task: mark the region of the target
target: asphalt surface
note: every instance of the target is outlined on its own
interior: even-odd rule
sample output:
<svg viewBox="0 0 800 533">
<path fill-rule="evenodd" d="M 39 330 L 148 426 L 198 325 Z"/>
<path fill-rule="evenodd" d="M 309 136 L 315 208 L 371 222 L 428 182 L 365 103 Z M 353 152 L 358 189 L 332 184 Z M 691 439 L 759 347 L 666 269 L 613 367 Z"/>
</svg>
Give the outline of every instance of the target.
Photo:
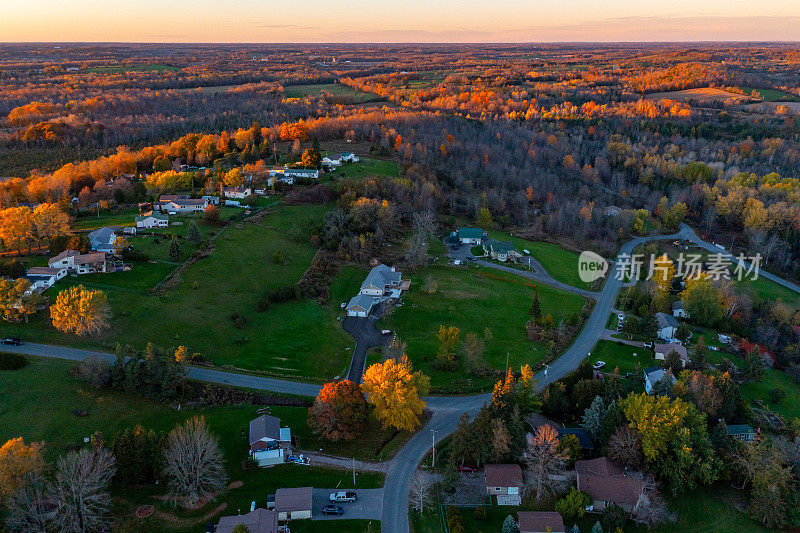
<svg viewBox="0 0 800 533">
<path fill-rule="evenodd" d="M 356 489 L 357 499 L 355 502 L 340 503 L 334 504 L 341 506 L 345 512 L 340 516 L 328 515 L 330 516 L 322 515 L 321 510 L 324 505 L 328 505 L 330 494 L 343 490 L 335 488 L 327 489 L 322 489 L 314 488 L 313 493 L 312 516 L 312 520 L 330 520 L 357 519 L 380 520 L 384 498 L 384 489 Z"/>
<path fill-rule="evenodd" d="M 359 384 L 365 369 L 367 350 L 372 347 L 385 345 L 389 340 L 391 336 L 382 334 L 376 328 L 376 324 L 379 319 L 383 307 L 383 303 L 379 308 L 374 310 L 374 313 L 367 317 L 358 317 L 346 316 L 342 323 L 344 330 L 355 338 L 356 342 L 347 378 L 354 383 Z"/>
<path fill-rule="evenodd" d="M 408 501 L 411 480 L 418 465 L 431 448 L 434 434 L 436 443 L 455 430 L 461 415 L 466 411 L 472 418 L 490 398 L 490 393 L 466 397 L 430 397 L 425 399 L 433 415 L 425 427 L 412 437 L 389 464 L 381 505 L 382 533 L 405 533 L 409 532 Z M 702 241 L 685 223 L 677 234 L 636 238 L 623 245 L 600 293 L 590 293 L 596 300 L 596 304 L 583 329 L 570 347 L 544 371 L 535 376 L 540 389 L 563 377 L 576 368 L 603 335 L 608 317 L 614 308 L 618 292 L 623 285 L 622 276 L 617 274 L 622 264 L 619 256 L 631 254 L 636 246 L 654 240 L 687 240 L 710 251 L 726 253 L 713 245 Z M 321 387 L 317 385 L 195 367 L 189 367 L 189 378 L 202 381 L 304 396 L 315 396 Z M 114 360 L 115 356 L 106 353 L 47 345 L 25 343 L 21 347 L 0 345 L 2 351 L 78 361 L 90 356 L 98 356 Z M 512 273 L 581 294 L 587 292 L 557 283 L 542 269 L 531 272 L 509 269 Z M 760 275 L 800 294 L 800 286 L 763 271 Z M 363 368 L 365 361 L 356 361 L 355 353 L 349 374 Z M 496 268 L 502 266 L 487 262 L 486 266 Z"/>
</svg>

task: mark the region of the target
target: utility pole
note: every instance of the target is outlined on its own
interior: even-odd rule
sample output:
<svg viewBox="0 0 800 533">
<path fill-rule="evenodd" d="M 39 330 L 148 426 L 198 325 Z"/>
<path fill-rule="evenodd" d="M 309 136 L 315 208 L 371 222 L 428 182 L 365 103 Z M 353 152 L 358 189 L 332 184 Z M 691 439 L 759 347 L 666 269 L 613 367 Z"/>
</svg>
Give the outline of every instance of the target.
<svg viewBox="0 0 800 533">
<path fill-rule="evenodd" d="M 355 465 L 355 461 L 354 456 L 352 461 L 353 471 L 353 480 L 354 488 L 356 488 L 356 474 Z"/>
<path fill-rule="evenodd" d="M 436 467 L 435 466 L 435 439 L 436 431 L 432 429 L 431 431 L 432 433 L 432 446 L 433 450 L 432 455 L 432 468 Z"/>
<path fill-rule="evenodd" d="M 508 371 L 509 367 L 509 352 L 507 352 L 507 359 L 506 368 Z"/>
</svg>

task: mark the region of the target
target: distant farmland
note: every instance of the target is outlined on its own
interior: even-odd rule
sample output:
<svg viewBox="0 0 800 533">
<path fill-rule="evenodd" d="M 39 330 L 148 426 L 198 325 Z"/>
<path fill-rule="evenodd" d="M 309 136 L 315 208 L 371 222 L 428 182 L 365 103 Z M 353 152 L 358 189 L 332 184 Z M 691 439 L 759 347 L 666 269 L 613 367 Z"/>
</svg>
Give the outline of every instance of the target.
<svg viewBox="0 0 800 533">
<path fill-rule="evenodd" d="M 708 87 L 710 88 L 699 88 L 676 91 L 660 92 L 648 94 L 645 98 L 652 99 L 668 99 L 683 102 L 687 102 L 691 100 L 703 103 L 708 103 L 727 100 L 732 98 L 739 103 L 745 103 L 752 100 L 749 96 L 741 94 L 729 92 L 721 89 Z"/>
<path fill-rule="evenodd" d="M 86 72 L 99 73 L 111 73 L 134 72 L 172 72 L 180 70 L 180 68 L 175 66 L 160 64 L 131 64 L 129 65 L 114 65 L 93 67 L 86 69 Z"/>
</svg>

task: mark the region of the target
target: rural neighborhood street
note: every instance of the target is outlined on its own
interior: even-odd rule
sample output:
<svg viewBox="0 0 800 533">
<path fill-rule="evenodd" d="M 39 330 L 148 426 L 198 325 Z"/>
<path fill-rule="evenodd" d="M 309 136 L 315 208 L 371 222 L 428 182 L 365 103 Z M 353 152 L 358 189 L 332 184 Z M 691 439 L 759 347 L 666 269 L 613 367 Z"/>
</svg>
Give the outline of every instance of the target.
<svg viewBox="0 0 800 533">
<path fill-rule="evenodd" d="M 381 529 L 382 533 L 407 533 L 409 529 L 408 510 L 409 490 L 412 478 L 418 465 L 431 448 L 433 437 L 438 442 L 456 429 L 460 417 L 465 411 L 473 417 L 490 398 L 490 393 L 465 397 L 430 397 L 425 399 L 433 415 L 425 426 L 415 434 L 388 464 L 386 482 L 382 494 Z M 617 296 L 623 284 L 622 276 L 616 273 L 625 266 L 619 257 L 631 254 L 638 245 L 655 240 L 687 240 L 712 251 L 719 252 L 719 248 L 700 239 L 689 226 L 683 224 L 679 232 L 674 234 L 634 238 L 623 245 L 609 272 L 601 293 L 593 293 L 570 287 L 566 290 L 596 299 L 594 309 L 573 344 L 545 370 L 535 376 L 540 389 L 565 376 L 580 364 L 606 332 L 605 324 L 615 305 Z M 315 396 L 320 389 L 319 385 L 227 372 L 207 368 L 189 367 L 189 379 L 304 396 Z M 0 345 L 0 350 L 37 356 L 76 360 L 81 360 L 93 355 L 115 360 L 112 354 L 47 345 L 25 343 L 21 347 Z M 561 288 L 566 287 L 540 271 L 529 272 L 481 261 L 480 265 L 509 272 Z M 373 331 L 355 335 L 359 340 L 364 334 L 363 355 L 373 339 L 374 324 L 365 320 L 362 326 Z M 800 294 L 800 287 L 765 272 L 759 274 Z M 364 361 L 354 353 L 349 376 L 363 371 Z"/>
</svg>

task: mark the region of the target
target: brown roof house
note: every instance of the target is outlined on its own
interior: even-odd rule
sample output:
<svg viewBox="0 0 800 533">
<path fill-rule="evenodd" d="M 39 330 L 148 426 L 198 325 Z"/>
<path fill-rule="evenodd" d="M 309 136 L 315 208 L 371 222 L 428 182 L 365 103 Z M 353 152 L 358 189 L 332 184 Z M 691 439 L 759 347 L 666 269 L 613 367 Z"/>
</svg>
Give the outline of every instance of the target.
<svg viewBox="0 0 800 533">
<path fill-rule="evenodd" d="M 274 501 L 274 509 L 278 516 L 278 520 L 282 521 L 296 519 L 307 519 L 312 517 L 313 491 L 313 487 L 299 487 L 297 488 L 281 488 L 276 491 Z"/>
<path fill-rule="evenodd" d="M 676 342 L 663 344 L 659 343 L 654 343 L 654 358 L 657 360 L 665 360 L 670 353 L 675 352 L 680 358 L 684 368 L 689 361 L 688 353 L 686 347 L 681 344 Z"/>
<path fill-rule="evenodd" d="M 278 514 L 274 511 L 259 508 L 244 515 L 222 517 L 219 522 L 216 528 L 216 533 L 232 533 L 234 529 L 237 525 L 245 525 L 250 533 L 278 533 Z"/>
<path fill-rule="evenodd" d="M 616 504 L 629 513 L 637 502 L 644 484 L 638 475 L 630 473 L 605 457 L 582 461 L 576 461 L 575 466 L 577 477 L 577 488 L 590 496 L 593 501 L 592 511 L 601 512 L 610 504 Z"/>
<path fill-rule="evenodd" d="M 517 464 L 486 464 L 484 470 L 488 496 L 497 495 L 497 505 L 520 505 L 523 480 L 521 467 Z"/>
<path fill-rule="evenodd" d="M 250 422 L 249 434 L 250 452 L 252 458 L 261 466 L 268 466 L 283 463 L 285 454 L 291 445 L 291 428 L 281 428 L 279 418 L 268 415 L 263 415 Z"/>
<path fill-rule="evenodd" d="M 565 533 L 565 529 L 561 515 L 557 512 L 518 512 L 518 525 L 520 533 Z"/>
</svg>

